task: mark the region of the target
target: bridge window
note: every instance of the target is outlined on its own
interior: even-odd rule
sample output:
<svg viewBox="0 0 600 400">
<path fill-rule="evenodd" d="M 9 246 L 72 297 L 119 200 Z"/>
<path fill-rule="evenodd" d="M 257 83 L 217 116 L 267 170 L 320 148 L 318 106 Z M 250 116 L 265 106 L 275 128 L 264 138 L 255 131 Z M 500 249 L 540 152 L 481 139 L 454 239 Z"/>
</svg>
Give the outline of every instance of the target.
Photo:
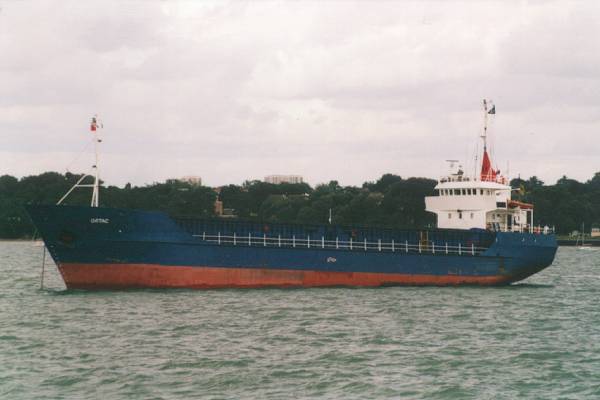
<svg viewBox="0 0 600 400">
<path fill-rule="evenodd" d="M 480 195 L 484 195 L 484 193 L 483 189 L 480 189 Z"/>
<path fill-rule="evenodd" d="M 462 212 L 459 212 L 458 215 L 459 219 L 462 219 Z"/>
<path fill-rule="evenodd" d="M 458 189 L 454 189 L 454 195 L 460 195 L 460 190 Z"/>
</svg>

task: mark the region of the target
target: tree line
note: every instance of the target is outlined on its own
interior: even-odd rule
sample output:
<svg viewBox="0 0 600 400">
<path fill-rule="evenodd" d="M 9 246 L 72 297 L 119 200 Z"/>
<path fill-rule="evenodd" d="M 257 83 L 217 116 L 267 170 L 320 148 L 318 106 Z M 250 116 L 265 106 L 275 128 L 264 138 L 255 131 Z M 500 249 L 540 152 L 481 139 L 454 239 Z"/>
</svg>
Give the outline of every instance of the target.
<svg viewBox="0 0 600 400">
<path fill-rule="evenodd" d="M 141 186 L 128 184 L 123 187 L 109 186 L 101 187 L 100 206 L 165 211 L 171 215 L 208 218 L 215 217 L 215 201 L 219 200 L 238 219 L 272 222 L 323 224 L 330 220 L 335 224 L 373 225 L 402 228 L 431 228 L 435 226 L 435 215 L 425 211 L 424 197 L 434 194 L 435 180 L 424 178 L 403 178 L 397 175 L 386 174 L 373 182 L 366 182 L 361 186 L 341 186 L 337 180 L 311 187 L 307 184 L 272 184 L 259 181 L 247 181 L 240 185 L 229 185 L 216 189 L 175 180 Z M 588 227 L 600 223 L 600 171 L 587 181 L 582 183 L 564 176 L 553 185 L 546 185 L 535 176 L 528 179 L 512 179 L 511 186 L 520 190 L 515 192 L 515 199 L 535 204 L 535 224 L 555 226 L 559 233 L 567 233 L 577 229 L 584 223 Z M 47 172 L 37 175 L 24 177 L 20 179 L 7 175 L 0 176 L 0 238 L 25 238 L 34 236 L 34 227 L 23 209 L 23 204 L 54 204 L 74 185 L 81 175 L 67 173 Z M 90 205 L 91 191 L 82 188 L 74 191 L 63 203 L 70 205 Z"/>
</svg>

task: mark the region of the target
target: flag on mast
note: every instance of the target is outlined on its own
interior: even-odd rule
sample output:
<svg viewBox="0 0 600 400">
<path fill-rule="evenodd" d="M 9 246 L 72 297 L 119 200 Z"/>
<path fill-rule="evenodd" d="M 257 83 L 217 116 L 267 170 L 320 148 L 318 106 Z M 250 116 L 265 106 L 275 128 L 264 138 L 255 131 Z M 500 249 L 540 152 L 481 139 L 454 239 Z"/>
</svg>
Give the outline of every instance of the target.
<svg viewBox="0 0 600 400">
<path fill-rule="evenodd" d="M 103 124 L 102 123 L 98 121 L 97 116 L 96 114 L 91 120 L 90 129 L 91 132 L 95 132 L 98 128 L 103 128 Z"/>
</svg>

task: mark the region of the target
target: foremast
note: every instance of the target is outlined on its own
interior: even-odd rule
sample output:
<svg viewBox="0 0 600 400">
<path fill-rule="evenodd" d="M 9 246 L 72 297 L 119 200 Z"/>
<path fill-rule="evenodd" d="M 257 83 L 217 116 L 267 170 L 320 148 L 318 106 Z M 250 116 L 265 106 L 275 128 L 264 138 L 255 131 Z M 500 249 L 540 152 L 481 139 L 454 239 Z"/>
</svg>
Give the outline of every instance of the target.
<svg viewBox="0 0 600 400">
<path fill-rule="evenodd" d="M 101 140 L 98 137 L 97 131 L 98 127 L 102 127 L 102 124 L 99 125 L 96 114 L 92 119 L 90 129 L 92 133 L 93 137 L 95 158 L 95 162 L 93 166 L 94 175 L 93 192 L 92 191 L 91 207 L 98 207 L 99 199 L 99 156 L 98 147 Z"/>
<path fill-rule="evenodd" d="M 103 128 L 103 124 L 98 119 L 97 115 L 95 115 L 91 118 L 90 125 L 90 130 L 92 134 L 92 138 L 94 147 L 94 158 L 95 162 L 92 166 L 90 172 L 83 174 L 80 178 L 69 190 L 56 204 L 59 205 L 68 197 L 75 188 L 82 187 L 92 187 L 92 196 L 90 204 L 91 207 L 99 207 L 99 189 L 100 185 L 99 168 L 99 145 L 102 141 L 98 136 L 98 129 Z M 92 184 L 85 184 L 81 183 L 88 177 L 92 177 L 94 180 Z"/>
</svg>

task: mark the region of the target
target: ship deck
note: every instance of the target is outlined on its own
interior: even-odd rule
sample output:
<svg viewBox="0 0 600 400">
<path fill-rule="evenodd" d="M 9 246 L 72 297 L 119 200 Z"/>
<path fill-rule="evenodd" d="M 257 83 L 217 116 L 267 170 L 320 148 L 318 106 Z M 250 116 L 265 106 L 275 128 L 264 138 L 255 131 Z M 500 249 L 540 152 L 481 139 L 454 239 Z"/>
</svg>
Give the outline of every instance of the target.
<svg viewBox="0 0 600 400">
<path fill-rule="evenodd" d="M 178 217 L 173 219 L 179 226 L 194 237 L 207 243 L 221 245 L 295 248 L 328 249 L 369 252 L 393 252 L 470 255 L 474 256 L 485 252 L 495 240 L 496 233 L 482 230 L 418 229 L 396 229 L 380 227 L 347 226 L 335 225 L 284 224 L 280 223 L 188 218 Z"/>
</svg>

